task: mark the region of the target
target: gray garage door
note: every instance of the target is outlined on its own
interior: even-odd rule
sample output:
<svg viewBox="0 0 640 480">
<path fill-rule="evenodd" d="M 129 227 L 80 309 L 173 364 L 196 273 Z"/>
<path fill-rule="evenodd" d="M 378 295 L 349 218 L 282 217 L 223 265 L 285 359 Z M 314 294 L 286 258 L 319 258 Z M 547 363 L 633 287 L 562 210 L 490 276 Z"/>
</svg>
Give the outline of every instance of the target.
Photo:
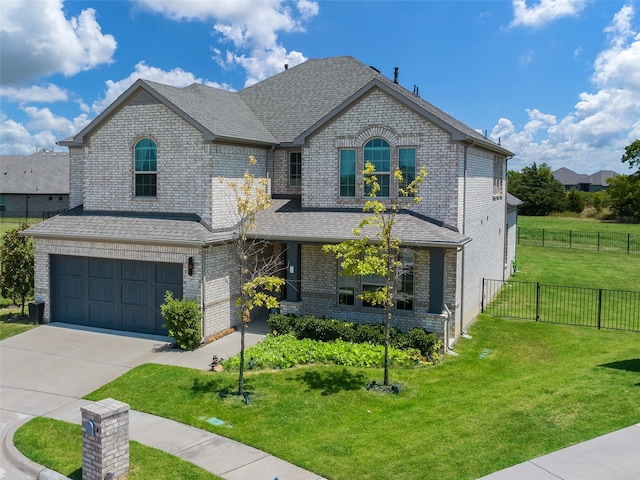
<svg viewBox="0 0 640 480">
<path fill-rule="evenodd" d="M 144 333 L 166 335 L 167 331 L 163 327 L 164 322 L 160 312 L 160 306 L 164 300 L 164 295 L 167 290 L 171 291 L 177 299 L 182 297 L 182 264 L 146 262 L 57 255 L 51 257 L 51 320 L 61 322 L 104 328 Z"/>
</svg>

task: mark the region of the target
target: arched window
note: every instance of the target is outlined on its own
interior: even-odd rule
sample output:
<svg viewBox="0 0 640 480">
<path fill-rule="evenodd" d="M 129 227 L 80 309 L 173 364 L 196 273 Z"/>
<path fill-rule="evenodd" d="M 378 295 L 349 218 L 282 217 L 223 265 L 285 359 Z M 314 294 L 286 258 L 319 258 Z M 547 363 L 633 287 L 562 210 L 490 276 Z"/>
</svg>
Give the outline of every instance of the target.
<svg viewBox="0 0 640 480">
<path fill-rule="evenodd" d="M 135 197 L 155 197 L 157 192 L 157 148 L 155 142 L 148 138 L 143 138 L 138 141 L 134 147 L 135 169 Z"/>
<path fill-rule="evenodd" d="M 380 197 L 389 197 L 390 185 L 390 174 L 391 168 L 390 161 L 391 157 L 390 152 L 391 151 L 389 143 L 380 138 L 374 138 L 367 142 L 364 148 L 364 164 L 370 162 L 375 168 L 375 174 L 381 190 L 376 195 Z M 365 195 L 369 195 L 369 189 L 365 187 Z"/>
</svg>

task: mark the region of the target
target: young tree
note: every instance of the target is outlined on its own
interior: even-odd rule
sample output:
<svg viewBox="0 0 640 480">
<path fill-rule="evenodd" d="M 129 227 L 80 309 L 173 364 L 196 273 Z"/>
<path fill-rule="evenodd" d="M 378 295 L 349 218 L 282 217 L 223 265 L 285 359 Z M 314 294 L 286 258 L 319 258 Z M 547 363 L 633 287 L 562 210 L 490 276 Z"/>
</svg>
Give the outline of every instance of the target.
<svg viewBox="0 0 640 480">
<path fill-rule="evenodd" d="M 640 139 L 636 139 L 636 140 L 626 147 L 625 148 L 625 152 L 620 160 L 624 163 L 628 162 L 629 168 L 637 167 L 640 168 Z"/>
<path fill-rule="evenodd" d="M 239 307 L 241 332 L 240 366 L 238 382 L 238 394 L 244 395 L 244 389 L 245 330 L 247 325 L 251 320 L 251 312 L 255 307 L 277 308 L 280 304 L 273 294 L 280 291 L 286 281 L 278 274 L 283 270 L 279 255 L 270 252 L 270 244 L 266 241 L 249 238 L 249 233 L 255 228 L 256 214 L 261 211 L 266 210 L 271 204 L 271 198 L 268 189 L 268 180 L 264 178 L 256 179 L 254 175 L 247 170 L 243 177 L 242 182 L 226 181 L 234 195 L 237 208 L 237 222 L 234 242 L 239 270 L 239 290 L 236 302 Z M 249 167 L 257 165 L 257 159 L 253 156 L 249 156 Z"/>
<path fill-rule="evenodd" d="M 568 210 L 579 214 L 584 210 L 585 204 L 584 200 L 578 191 L 572 188 L 567 194 L 567 202 Z"/>
<path fill-rule="evenodd" d="M 395 169 L 394 176 L 398 186 L 399 198 L 386 202 L 378 199 L 377 195 L 381 188 L 372 163 L 367 162 L 363 173 L 368 199 L 362 210 L 368 214 L 353 231 L 357 239 L 323 246 L 323 251 L 335 254 L 341 265 L 341 276 L 359 276 L 374 275 L 385 279 L 384 285 L 372 290 L 365 290 L 357 296 L 370 305 L 384 308 L 385 322 L 384 385 L 389 386 L 389 334 L 394 305 L 398 300 L 402 300 L 402 293 L 398 291 L 397 284 L 403 273 L 403 264 L 400 259 L 401 239 L 394 235 L 394 227 L 397 221 L 397 216 L 401 210 L 421 201 L 417 194 L 417 188 L 426 176 L 426 169 L 424 166 L 412 181 L 407 182 L 400 169 Z M 374 233 L 372 239 L 365 231 Z"/>
<path fill-rule="evenodd" d="M 22 225 L 6 232 L 3 236 L 3 243 L 0 247 L 0 289 L 2 296 L 9 298 L 16 304 L 20 301 L 21 309 L 21 314 L 25 315 L 25 304 L 27 299 L 33 295 L 34 289 L 34 248 L 32 242 L 26 237 L 19 234 L 22 230 L 28 228 L 29 224 L 23 223 Z"/>
<path fill-rule="evenodd" d="M 522 205 L 519 209 L 519 214 L 526 215 L 541 216 L 545 216 L 553 212 L 565 210 L 567 204 L 565 189 L 561 182 L 554 178 L 550 166 L 543 162 L 539 167 L 534 162 L 531 166 L 523 167 L 522 172 L 508 171 L 508 186 L 509 192 L 523 201 Z"/>
</svg>

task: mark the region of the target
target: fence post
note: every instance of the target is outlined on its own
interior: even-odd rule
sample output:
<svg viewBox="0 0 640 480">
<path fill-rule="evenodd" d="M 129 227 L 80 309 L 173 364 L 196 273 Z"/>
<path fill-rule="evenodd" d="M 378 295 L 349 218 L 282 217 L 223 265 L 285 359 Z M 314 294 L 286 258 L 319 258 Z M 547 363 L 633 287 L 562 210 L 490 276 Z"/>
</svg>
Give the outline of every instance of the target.
<svg viewBox="0 0 640 480">
<path fill-rule="evenodd" d="M 572 247 L 572 230 L 569 230 L 569 249 L 573 248 Z"/>
<path fill-rule="evenodd" d="M 543 227 L 542 232 L 542 245 L 544 248 L 545 244 L 545 230 Z"/>
<path fill-rule="evenodd" d="M 630 251 L 630 233 L 628 233 L 627 236 L 627 252 L 629 255 Z"/>
<path fill-rule="evenodd" d="M 481 306 L 481 313 L 484 313 L 484 304 L 485 286 L 485 280 L 486 280 L 483 276 L 482 283 L 482 287 Z"/>
<path fill-rule="evenodd" d="M 602 289 L 599 289 L 598 303 L 597 318 L 597 328 L 600 329 L 601 327 L 601 320 L 602 300 Z"/>
<path fill-rule="evenodd" d="M 539 282 L 536 282 L 536 322 L 540 321 L 539 320 L 539 318 L 540 308 L 539 310 L 540 304 L 540 286 Z"/>
<path fill-rule="evenodd" d="M 598 230 L 597 235 L 597 250 L 599 253 L 600 249 L 600 233 Z"/>
</svg>

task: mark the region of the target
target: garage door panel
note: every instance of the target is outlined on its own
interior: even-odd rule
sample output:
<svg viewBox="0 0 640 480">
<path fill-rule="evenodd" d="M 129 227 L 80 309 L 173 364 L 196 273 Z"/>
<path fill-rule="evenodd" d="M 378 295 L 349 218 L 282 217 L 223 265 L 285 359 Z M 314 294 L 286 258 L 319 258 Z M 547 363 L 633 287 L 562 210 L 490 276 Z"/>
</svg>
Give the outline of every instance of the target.
<svg viewBox="0 0 640 480">
<path fill-rule="evenodd" d="M 108 279 L 112 280 L 116 278 L 116 272 L 117 264 L 112 260 L 107 259 L 103 259 L 91 258 L 88 263 L 89 273 L 89 278 L 104 279 Z"/>
<path fill-rule="evenodd" d="M 67 299 L 68 301 L 75 300 L 85 300 L 86 292 L 86 282 L 82 279 L 80 279 L 64 275 L 59 277 L 59 284 L 57 290 L 57 296 L 60 298 Z"/>
<path fill-rule="evenodd" d="M 94 303 L 89 305 L 89 321 L 92 327 L 93 326 L 101 328 L 119 329 L 121 323 L 119 320 L 118 308 L 112 305 L 103 305 Z"/>
<path fill-rule="evenodd" d="M 89 284 L 89 298 L 88 298 L 90 302 L 103 302 L 107 303 L 114 304 L 116 300 L 115 290 L 115 286 L 113 282 L 95 281 L 91 281 Z"/>
<path fill-rule="evenodd" d="M 52 321 L 66 322 L 105 328 L 166 335 L 167 331 L 163 327 L 164 321 L 161 315 L 160 306 L 164 301 L 164 292 L 170 290 L 177 299 L 182 297 L 182 264 L 176 264 L 65 256 L 51 256 L 51 281 Z"/>
</svg>

